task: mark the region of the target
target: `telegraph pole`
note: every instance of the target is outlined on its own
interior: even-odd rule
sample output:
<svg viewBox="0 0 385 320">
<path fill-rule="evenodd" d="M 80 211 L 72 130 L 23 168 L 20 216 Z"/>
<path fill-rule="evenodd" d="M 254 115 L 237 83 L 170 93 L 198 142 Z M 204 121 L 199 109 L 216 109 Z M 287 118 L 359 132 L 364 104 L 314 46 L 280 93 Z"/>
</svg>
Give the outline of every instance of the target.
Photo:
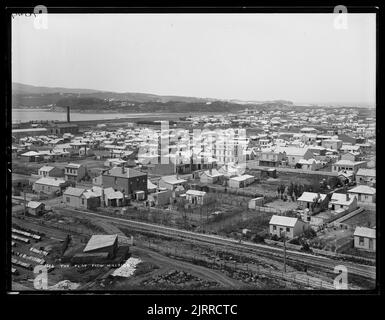
<svg viewBox="0 0 385 320">
<path fill-rule="evenodd" d="M 24 216 L 26 216 L 26 194 L 25 190 L 23 190 L 24 200 Z"/>
<path fill-rule="evenodd" d="M 283 233 L 284 237 L 283 235 L 284 249 L 284 273 L 286 273 L 286 232 Z"/>
</svg>

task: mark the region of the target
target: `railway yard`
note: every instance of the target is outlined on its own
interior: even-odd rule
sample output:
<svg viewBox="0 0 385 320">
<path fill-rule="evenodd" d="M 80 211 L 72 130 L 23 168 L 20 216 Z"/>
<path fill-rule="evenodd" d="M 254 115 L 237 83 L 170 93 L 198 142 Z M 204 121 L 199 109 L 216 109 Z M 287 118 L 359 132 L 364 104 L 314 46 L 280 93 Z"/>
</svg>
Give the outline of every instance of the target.
<svg viewBox="0 0 385 320">
<path fill-rule="evenodd" d="M 74 210 L 57 206 L 51 218 L 18 215 L 13 217 L 13 228 L 12 235 L 22 237 L 13 239 L 13 268 L 17 271 L 11 276 L 15 289 L 21 286 L 35 291 L 34 280 L 36 275 L 32 269 L 43 261 L 48 267 L 48 289 L 105 290 L 194 290 L 198 289 L 223 290 L 303 289 L 334 289 L 333 280 L 336 275 L 334 267 L 341 264 L 347 267 L 350 289 L 370 289 L 375 284 L 375 267 L 373 266 L 338 260 L 291 250 L 287 250 L 286 263 L 286 272 L 283 272 L 283 250 L 280 248 L 206 234 L 202 234 L 153 224 L 130 220 L 111 214 Z M 141 259 L 132 277 L 116 277 L 112 275 L 117 266 L 112 267 L 101 265 L 92 266 L 74 265 L 61 262 L 65 256 L 83 246 L 89 237 L 96 231 L 100 233 L 133 236 L 135 240 L 130 250 L 130 258 Z M 63 245 L 69 235 L 70 240 L 67 248 L 63 252 Z M 28 261 L 28 266 L 19 264 L 15 261 Z M 27 232 L 31 235 L 23 235 L 19 232 Z M 41 238 L 35 240 L 36 235 Z"/>
</svg>

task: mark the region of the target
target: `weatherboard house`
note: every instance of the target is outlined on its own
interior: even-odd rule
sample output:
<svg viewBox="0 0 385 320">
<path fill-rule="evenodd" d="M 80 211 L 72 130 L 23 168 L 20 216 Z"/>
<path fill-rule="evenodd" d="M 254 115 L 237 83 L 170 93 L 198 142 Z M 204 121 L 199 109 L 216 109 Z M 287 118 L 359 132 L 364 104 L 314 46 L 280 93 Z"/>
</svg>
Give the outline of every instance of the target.
<svg viewBox="0 0 385 320">
<path fill-rule="evenodd" d="M 365 185 L 359 185 L 347 191 L 347 193 L 351 195 L 352 197 L 356 197 L 358 202 L 365 203 L 375 203 L 376 201 L 376 189 L 372 187 Z"/>
<path fill-rule="evenodd" d="M 376 251 L 376 229 L 372 228 L 363 227 L 357 226 L 354 233 L 354 247 L 358 249 L 366 250 L 367 251 Z"/>
<path fill-rule="evenodd" d="M 312 204 L 315 202 L 315 199 L 318 199 L 318 201 L 324 201 L 326 197 L 326 194 L 322 194 L 311 192 L 303 192 L 303 193 L 297 200 L 299 207 L 301 207 L 303 209 L 311 209 Z"/>
<path fill-rule="evenodd" d="M 205 183 L 215 184 L 216 183 L 222 183 L 224 176 L 221 172 L 220 174 L 217 169 L 209 169 L 211 170 L 204 171 L 200 176 L 200 182 Z"/>
<path fill-rule="evenodd" d="M 298 218 L 290 217 L 283 216 L 273 215 L 269 223 L 269 231 L 271 235 L 275 235 L 279 237 L 284 236 L 289 239 L 292 239 L 302 234 L 305 230 L 309 228 L 309 224 L 306 223 Z"/>
<path fill-rule="evenodd" d="M 57 178 L 48 177 L 38 179 L 33 185 L 33 191 L 37 193 L 41 193 L 50 194 L 61 192 L 65 187 L 67 185 L 65 180 Z"/>
<path fill-rule="evenodd" d="M 63 194 L 63 202 L 68 206 L 76 208 L 91 209 L 100 206 L 100 197 L 91 190 L 86 190 L 82 188 L 68 187 Z"/>
</svg>

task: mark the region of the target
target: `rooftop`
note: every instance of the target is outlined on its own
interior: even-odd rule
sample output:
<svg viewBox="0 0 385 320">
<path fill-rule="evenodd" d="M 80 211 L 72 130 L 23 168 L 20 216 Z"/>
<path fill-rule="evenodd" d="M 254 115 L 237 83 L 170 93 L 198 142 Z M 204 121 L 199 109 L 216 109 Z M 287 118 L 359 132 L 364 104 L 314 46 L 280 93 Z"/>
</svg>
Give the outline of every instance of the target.
<svg viewBox="0 0 385 320">
<path fill-rule="evenodd" d="M 38 179 L 35 183 L 37 184 L 41 184 L 45 185 L 56 186 L 58 187 L 65 183 L 66 183 L 66 181 L 62 179 L 52 178 L 46 177 Z"/>
<path fill-rule="evenodd" d="M 22 156 L 40 156 L 40 153 L 33 151 L 29 151 L 27 152 L 20 155 Z"/>
<path fill-rule="evenodd" d="M 64 195 L 77 196 L 81 196 L 85 191 L 86 190 L 82 188 L 68 187 L 63 194 Z"/>
<path fill-rule="evenodd" d="M 205 174 L 210 177 L 221 177 L 224 175 L 220 173 L 219 173 L 217 169 L 211 169 L 213 170 L 208 170 L 204 171 L 204 175 Z"/>
<path fill-rule="evenodd" d="M 340 160 L 336 162 L 335 165 L 341 165 L 352 166 L 360 164 L 366 163 L 366 161 L 358 161 L 344 160 Z"/>
<path fill-rule="evenodd" d="M 254 176 L 246 174 L 244 175 L 238 176 L 231 178 L 231 180 L 240 181 L 244 181 L 249 179 L 254 178 Z"/>
<path fill-rule="evenodd" d="M 104 176 L 110 176 L 126 178 L 130 178 L 142 176 L 147 176 L 147 173 L 146 173 L 136 170 L 129 168 L 119 167 L 115 167 L 113 168 L 108 170 L 103 173 Z"/>
<path fill-rule="evenodd" d="M 277 147 L 276 146 L 275 151 L 280 152 L 284 152 L 289 156 L 291 155 L 304 156 L 309 149 L 306 147 L 303 148 L 299 147 Z"/>
<path fill-rule="evenodd" d="M 303 193 L 297 200 L 297 201 L 312 202 L 318 195 L 317 193 L 309 192 L 303 192 Z M 326 194 L 319 194 L 321 200 L 324 200 L 326 196 Z"/>
<path fill-rule="evenodd" d="M 66 167 L 73 168 L 77 168 L 77 169 L 81 167 L 83 165 L 74 163 L 70 163 L 65 166 Z"/>
<path fill-rule="evenodd" d="M 179 184 L 187 182 L 187 180 L 181 179 L 180 179 L 175 175 L 172 175 L 168 176 L 164 176 L 160 179 L 167 183 L 172 184 Z"/>
<path fill-rule="evenodd" d="M 356 175 L 360 175 L 372 177 L 376 177 L 376 171 L 375 169 L 371 169 L 361 168 L 357 171 Z"/>
<path fill-rule="evenodd" d="M 375 239 L 376 237 L 376 230 L 372 228 L 363 227 L 357 226 L 354 233 L 354 236 L 365 237 Z"/>
<path fill-rule="evenodd" d="M 364 185 L 360 185 L 358 186 L 353 188 L 347 191 L 350 193 L 354 193 L 367 194 L 372 195 L 376 194 L 376 190 L 375 188 Z"/>
<path fill-rule="evenodd" d="M 44 166 L 40 168 L 39 171 L 50 171 L 54 169 L 54 167 L 52 166 Z"/>
<path fill-rule="evenodd" d="M 345 205 L 350 205 L 355 199 L 355 197 L 351 196 L 350 196 L 348 200 L 347 198 L 349 195 L 347 194 L 337 193 L 333 193 L 330 201 L 332 204 Z"/>
<path fill-rule="evenodd" d="M 111 246 L 117 241 L 118 235 L 93 235 L 88 242 L 86 246 L 83 251 L 83 252 L 87 252 Z"/>
<path fill-rule="evenodd" d="M 41 205 L 43 204 L 43 203 L 35 201 L 29 201 L 27 205 L 28 208 L 36 209 L 37 208 Z"/>
<path fill-rule="evenodd" d="M 298 220 L 298 218 L 289 217 L 283 216 L 273 215 L 269 223 L 269 224 L 274 225 L 278 225 L 288 227 L 294 227 Z"/>
<path fill-rule="evenodd" d="M 12 133 L 16 133 L 33 132 L 44 132 L 48 130 L 45 128 L 27 128 L 25 129 L 12 129 Z"/>
<path fill-rule="evenodd" d="M 206 194 L 206 192 L 197 190 L 189 190 L 185 193 L 188 195 L 201 196 L 205 196 Z"/>
</svg>

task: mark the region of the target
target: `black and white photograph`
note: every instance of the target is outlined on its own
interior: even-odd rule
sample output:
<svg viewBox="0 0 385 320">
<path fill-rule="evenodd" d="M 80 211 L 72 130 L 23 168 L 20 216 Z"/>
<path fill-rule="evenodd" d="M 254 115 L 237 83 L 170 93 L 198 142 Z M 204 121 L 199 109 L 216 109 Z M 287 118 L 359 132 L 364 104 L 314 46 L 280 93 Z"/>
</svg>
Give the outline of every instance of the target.
<svg viewBox="0 0 385 320">
<path fill-rule="evenodd" d="M 262 12 L 180 12 L 60 12 L 40 4 L 27 13 L 14 11 L 10 16 L 10 119 L 8 195 L 10 292 L 98 292 L 156 293 L 179 292 L 307 292 L 369 291 L 377 288 L 376 142 L 377 38 L 377 14 L 375 9 L 362 12 L 340 5 L 321 12 Z M 222 308 L 202 308 L 196 311 L 205 314 L 236 311 L 222 304 Z M 175 317 L 184 310 L 169 309 Z M 153 314 L 166 311 L 153 308 Z"/>
</svg>

